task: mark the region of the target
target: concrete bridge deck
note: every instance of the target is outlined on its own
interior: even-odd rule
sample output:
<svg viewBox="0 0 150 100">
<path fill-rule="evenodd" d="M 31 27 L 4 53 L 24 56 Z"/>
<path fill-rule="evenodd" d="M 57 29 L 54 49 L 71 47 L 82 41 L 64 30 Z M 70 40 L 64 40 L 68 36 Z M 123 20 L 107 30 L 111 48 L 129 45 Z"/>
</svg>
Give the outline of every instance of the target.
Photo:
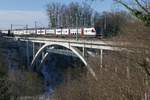
<svg viewBox="0 0 150 100">
<path fill-rule="evenodd" d="M 43 44 L 51 42 L 56 43 L 60 43 L 67 44 L 74 47 L 81 47 L 95 49 L 111 50 L 119 51 L 126 50 L 127 50 L 125 47 L 125 45 L 129 45 L 129 43 L 118 43 L 110 41 L 106 41 L 96 40 L 92 39 L 94 40 L 88 40 L 82 39 L 84 40 L 79 39 L 81 40 L 71 39 L 67 39 L 63 38 L 65 39 L 55 38 L 44 38 L 34 37 L 36 38 L 32 37 L 15 37 L 16 40 L 25 41 L 29 41 L 37 43 L 45 43 Z"/>
</svg>

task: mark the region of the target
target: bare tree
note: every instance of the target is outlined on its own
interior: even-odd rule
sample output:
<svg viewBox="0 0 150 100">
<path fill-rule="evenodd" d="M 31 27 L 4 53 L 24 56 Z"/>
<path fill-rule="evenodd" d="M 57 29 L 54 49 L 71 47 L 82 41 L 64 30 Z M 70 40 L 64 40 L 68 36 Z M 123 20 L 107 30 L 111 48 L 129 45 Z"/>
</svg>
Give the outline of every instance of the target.
<svg viewBox="0 0 150 100">
<path fill-rule="evenodd" d="M 47 5 L 47 12 L 49 19 L 49 26 L 53 28 L 58 26 L 59 22 L 58 24 L 59 15 L 59 11 L 61 8 L 60 4 L 58 3 L 54 3 Z"/>
<path fill-rule="evenodd" d="M 85 27 L 92 27 L 92 22 L 90 21 L 95 19 L 91 16 L 94 15 L 94 12 L 92 8 L 86 3 L 85 2 L 82 6 L 81 4 L 72 2 L 68 5 L 64 5 L 64 4 L 62 5 L 58 3 L 52 3 L 47 5 L 47 13 L 49 17 L 49 21 L 50 21 L 49 23 L 50 27 L 61 27 L 59 26 L 66 27 L 78 27 L 76 26 L 80 27 L 84 26 Z"/>
<path fill-rule="evenodd" d="M 150 26 L 150 1 L 148 0 L 112 0 L 122 5 L 129 10 L 132 14 L 134 16 L 144 22 L 146 26 Z M 101 1 L 106 1 L 104 0 L 98 0 Z M 93 1 L 97 1 L 95 0 L 90 0 Z M 132 5 L 130 5 L 131 3 L 132 1 Z"/>
<path fill-rule="evenodd" d="M 135 1 L 136 7 L 135 5 L 131 5 L 131 7 L 127 2 L 126 4 L 125 0 L 116 0 L 116 1 L 125 7 L 136 17 L 142 21 L 147 25 L 149 26 L 150 24 L 150 1 L 146 0 L 133 0 L 134 3 Z"/>
</svg>

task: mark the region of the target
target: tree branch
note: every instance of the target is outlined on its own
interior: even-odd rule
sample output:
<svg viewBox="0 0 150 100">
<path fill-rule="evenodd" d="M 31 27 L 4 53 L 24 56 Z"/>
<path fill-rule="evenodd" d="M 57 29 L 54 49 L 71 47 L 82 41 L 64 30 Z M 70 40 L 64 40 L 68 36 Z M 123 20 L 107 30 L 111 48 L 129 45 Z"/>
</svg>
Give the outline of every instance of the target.
<svg viewBox="0 0 150 100">
<path fill-rule="evenodd" d="M 121 4 L 129 10 L 133 12 L 135 10 L 133 9 L 126 4 L 120 0 L 116 0 L 117 2 Z"/>
<path fill-rule="evenodd" d="M 135 0 L 135 2 L 139 5 L 137 6 L 141 6 L 139 7 L 144 10 L 146 13 L 150 14 L 150 12 L 143 6 L 142 5 L 138 0 Z"/>
</svg>

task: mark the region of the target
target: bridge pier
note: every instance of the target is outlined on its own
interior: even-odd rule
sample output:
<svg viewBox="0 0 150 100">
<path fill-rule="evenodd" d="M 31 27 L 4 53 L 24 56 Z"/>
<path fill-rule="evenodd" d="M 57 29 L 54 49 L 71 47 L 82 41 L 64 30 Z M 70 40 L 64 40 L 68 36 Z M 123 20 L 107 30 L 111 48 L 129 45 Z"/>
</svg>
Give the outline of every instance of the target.
<svg viewBox="0 0 150 100">
<path fill-rule="evenodd" d="M 102 69 L 103 65 L 103 49 L 100 49 L 100 66 Z"/>
<path fill-rule="evenodd" d="M 39 43 L 39 48 L 43 47 L 42 46 L 42 43 Z"/>
<path fill-rule="evenodd" d="M 34 59 L 35 53 L 35 44 L 36 43 L 32 42 L 32 46 L 33 56 Z"/>
<path fill-rule="evenodd" d="M 85 48 L 83 46 L 82 50 L 82 54 L 84 58 L 85 56 Z"/>
<path fill-rule="evenodd" d="M 29 60 L 30 62 L 29 55 L 29 40 L 27 40 L 26 43 L 26 51 L 27 63 L 28 68 L 29 66 Z"/>
</svg>

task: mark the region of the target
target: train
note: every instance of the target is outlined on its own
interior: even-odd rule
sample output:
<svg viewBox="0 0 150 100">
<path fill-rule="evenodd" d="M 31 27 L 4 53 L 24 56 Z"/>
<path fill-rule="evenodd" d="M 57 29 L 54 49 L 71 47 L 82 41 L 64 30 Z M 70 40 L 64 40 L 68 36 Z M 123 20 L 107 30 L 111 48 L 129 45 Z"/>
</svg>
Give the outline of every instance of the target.
<svg viewBox="0 0 150 100">
<path fill-rule="evenodd" d="M 1 30 L 1 32 L 0 30 L 1 34 L 5 35 L 4 34 L 8 36 L 29 36 L 27 35 L 34 36 L 53 36 L 60 37 L 58 36 L 65 37 L 78 37 L 76 36 L 81 37 L 100 37 L 101 35 L 100 29 L 99 28 L 91 27 L 89 28 L 60 28 L 56 29 L 44 28 L 36 28 L 20 29 L 5 30 Z"/>
</svg>

